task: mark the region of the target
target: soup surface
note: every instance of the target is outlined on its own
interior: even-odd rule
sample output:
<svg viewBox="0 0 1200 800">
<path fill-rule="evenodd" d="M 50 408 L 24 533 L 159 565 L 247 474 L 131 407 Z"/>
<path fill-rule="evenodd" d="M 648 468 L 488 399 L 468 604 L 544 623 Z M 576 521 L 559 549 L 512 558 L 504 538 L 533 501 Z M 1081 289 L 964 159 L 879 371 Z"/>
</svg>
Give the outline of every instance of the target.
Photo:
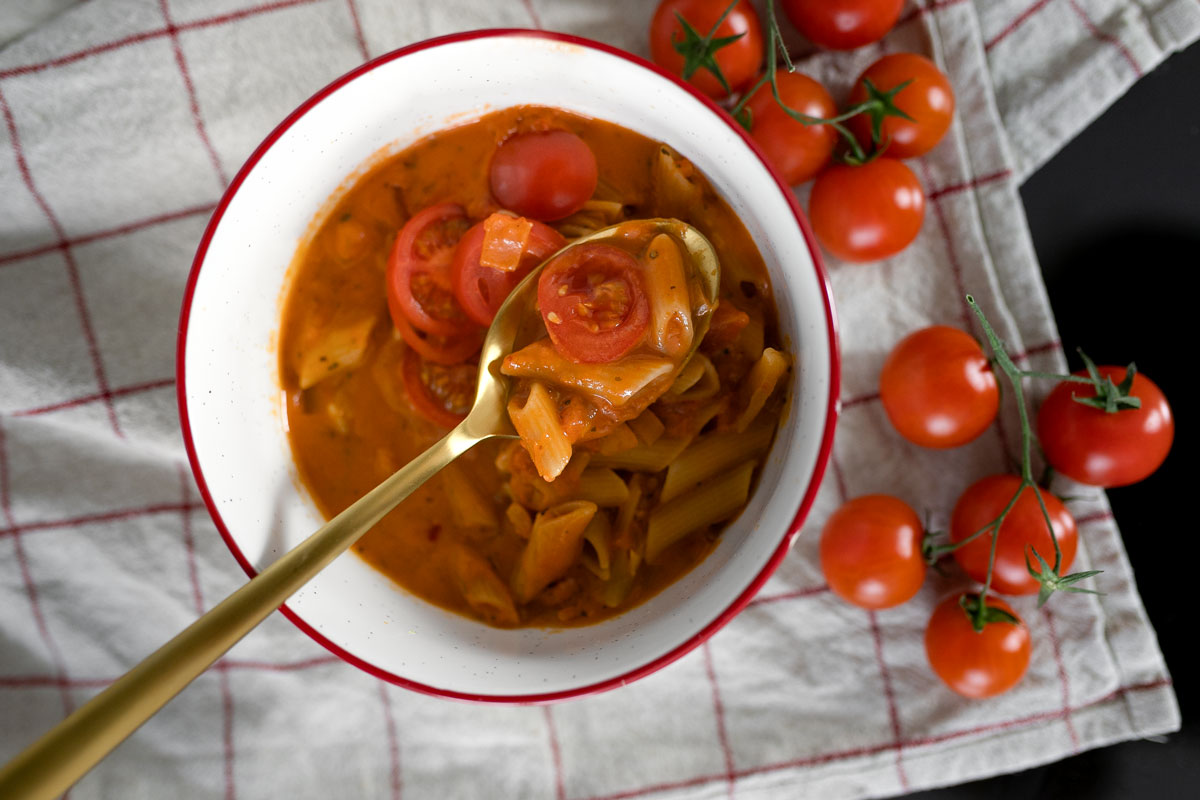
<svg viewBox="0 0 1200 800">
<path fill-rule="evenodd" d="M 746 229 L 700 173 L 672 148 L 613 124 L 545 107 L 512 107 L 428 137 L 376 165 L 349 186 L 297 255 L 284 308 L 280 339 L 280 379 L 286 393 L 289 436 L 299 475 L 323 514 L 334 516 L 446 433 L 466 412 L 473 396 L 479 345 L 494 310 L 520 278 L 569 242 L 616 223 L 622 236 L 602 244 L 581 244 L 552 258 L 539 279 L 540 335 L 504 362 L 515 388 L 508 407 L 521 440 L 485 442 L 464 455 L 400 505 L 355 545 L 357 554 L 409 591 L 446 609 L 501 627 L 591 624 L 645 602 L 711 553 L 724 526 L 742 510 L 782 414 L 789 358 L 780 351 L 774 304 L 765 266 Z M 711 241 L 722 267 L 718 298 L 706 298 L 674 219 L 695 226 Z M 504 183 L 500 162 L 529 141 L 535 167 L 555 153 L 566 159 L 531 184 L 536 191 L 524 197 Z M 551 191 L 564 174 L 577 197 Z"/>
</svg>

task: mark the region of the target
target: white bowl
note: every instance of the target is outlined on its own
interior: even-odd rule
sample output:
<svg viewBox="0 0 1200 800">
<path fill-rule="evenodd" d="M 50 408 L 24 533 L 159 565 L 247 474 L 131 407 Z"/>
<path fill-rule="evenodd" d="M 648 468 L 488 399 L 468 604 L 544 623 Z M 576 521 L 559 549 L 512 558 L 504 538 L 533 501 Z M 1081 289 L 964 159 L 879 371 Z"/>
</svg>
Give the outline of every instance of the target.
<svg viewBox="0 0 1200 800">
<path fill-rule="evenodd" d="M 419 691 L 465 699 L 516 702 L 549 701 L 618 686 L 657 670 L 701 643 L 743 608 L 783 558 L 814 497 L 832 445 L 839 377 L 832 298 L 812 239 L 791 191 L 776 178 L 745 134 L 709 101 L 650 63 L 602 44 L 567 36 L 529 31 L 479 31 L 422 42 L 380 57 L 332 83 L 295 111 L 255 151 L 226 192 L 200 242 L 182 308 L 177 368 L 180 411 L 190 462 L 212 517 L 239 562 L 252 577 L 324 522 L 298 481 L 286 435 L 277 364 L 278 327 L 287 269 L 316 215 L 343 182 L 384 147 L 395 153 L 428 133 L 516 103 L 552 106 L 613 122 L 673 146 L 700 168 L 746 224 L 770 269 L 783 334 L 795 361 L 790 408 L 749 506 L 724 533 L 716 550 L 693 571 L 642 606 L 597 625 L 564 630 L 497 630 L 442 610 L 404 591 L 353 554 L 344 554 L 289 600 L 282 613 L 333 653 L 379 677 Z"/>
</svg>

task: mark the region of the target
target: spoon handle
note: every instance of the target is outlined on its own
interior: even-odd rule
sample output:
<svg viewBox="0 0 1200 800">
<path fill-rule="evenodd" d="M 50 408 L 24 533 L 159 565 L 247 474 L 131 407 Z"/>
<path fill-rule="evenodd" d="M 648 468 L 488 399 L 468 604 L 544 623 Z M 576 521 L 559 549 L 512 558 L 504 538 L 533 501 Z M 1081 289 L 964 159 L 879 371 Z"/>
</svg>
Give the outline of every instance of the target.
<svg viewBox="0 0 1200 800">
<path fill-rule="evenodd" d="M 60 795 L 315 575 L 349 547 L 402 500 L 482 438 L 469 435 L 459 426 L 253 578 L 52 729 L 0 770 L 0 796 L 6 800 L 52 800 Z"/>
</svg>

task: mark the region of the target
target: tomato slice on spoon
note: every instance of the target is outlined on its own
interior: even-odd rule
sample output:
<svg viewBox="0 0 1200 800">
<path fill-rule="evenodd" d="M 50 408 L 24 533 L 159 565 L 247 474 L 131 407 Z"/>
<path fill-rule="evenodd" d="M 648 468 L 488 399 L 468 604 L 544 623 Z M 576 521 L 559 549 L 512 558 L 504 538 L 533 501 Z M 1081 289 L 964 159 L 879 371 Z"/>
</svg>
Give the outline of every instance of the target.
<svg viewBox="0 0 1200 800">
<path fill-rule="evenodd" d="M 547 264 L 539 278 L 538 305 L 553 345 L 565 357 L 577 363 L 601 363 L 613 361 L 628 353 L 644 338 L 649 322 L 649 305 L 640 276 L 640 265 L 633 255 L 614 246 L 597 243 L 586 243 L 570 249 Z"/>
<path fill-rule="evenodd" d="M 410 218 L 400 230 L 389 258 L 386 279 L 388 304 L 393 320 L 403 317 L 415 328 L 429 334 L 452 336 L 460 334 L 467 319 L 453 294 L 452 263 L 456 246 L 470 224 L 463 207 L 453 203 L 441 203 L 425 209 Z"/>
<path fill-rule="evenodd" d="M 479 325 L 490 325 L 502 303 L 516 286 L 531 270 L 566 244 L 566 240 L 555 230 L 539 222 L 512 217 L 506 219 L 532 223 L 523 240 L 518 232 L 523 226 L 505 224 L 506 215 L 494 214 L 488 219 L 473 226 L 464 234 L 454 255 L 453 273 L 455 297 L 468 317 Z M 495 232 L 489 239 L 488 225 L 495 220 L 492 227 Z M 486 266 L 485 261 L 502 267 Z M 501 268 L 511 265 L 512 269 Z"/>
</svg>

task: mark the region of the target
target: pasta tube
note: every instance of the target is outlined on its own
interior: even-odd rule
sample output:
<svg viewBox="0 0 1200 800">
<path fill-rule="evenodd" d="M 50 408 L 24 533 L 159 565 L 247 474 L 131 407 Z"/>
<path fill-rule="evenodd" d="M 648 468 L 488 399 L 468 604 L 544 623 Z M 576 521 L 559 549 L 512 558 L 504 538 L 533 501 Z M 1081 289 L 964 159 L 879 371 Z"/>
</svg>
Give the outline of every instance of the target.
<svg viewBox="0 0 1200 800">
<path fill-rule="evenodd" d="M 378 318 L 371 316 L 341 327 L 325 331 L 315 343 L 306 347 L 297 354 L 294 362 L 300 388 L 307 389 L 327 377 L 355 367 L 361 362 L 369 343 L 371 333 Z"/>
<path fill-rule="evenodd" d="M 773 393 L 781 378 L 788 370 L 788 358 L 774 348 L 765 348 L 744 382 L 739 388 L 740 412 L 734 424 L 734 430 L 740 433 L 745 431 L 762 409 L 769 396 Z"/>
<path fill-rule="evenodd" d="M 645 289 L 650 302 L 650 322 L 649 339 L 651 346 L 671 358 L 677 358 L 686 353 L 693 340 L 693 329 L 689 285 L 680 248 L 669 234 L 660 233 L 651 240 L 644 255 L 646 268 L 644 272 Z"/>
<path fill-rule="evenodd" d="M 596 504 L 585 501 L 571 501 L 554 507 L 540 514 L 534 521 L 530 536 L 511 578 L 511 588 L 518 603 L 527 603 L 552 582 L 563 576 L 579 558 L 585 529 L 597 512 Z"/>
<path fill-rule="evenodd" d="M 629 490 L 626 484 L 612 469 L 604 468 L 589 468 L 582 473 L 577 490 L 574 494 L 579 499 L 590 501 L 603 508 L 620 507 L 627 499 L 629 495 Z"/>
<path fill-rule="evenodd" d="M 497 625 L 516 625 L 519 621 L 519 616 L 508 588 L 498 576 L 484 557 L 471 547 L 457 543 L 452 545 L 449 554 L 449 562 L 452 579 L 468 605 L 488 622 Z"/>
<path fill-rule="evenodd" d="M 545 480 L 551 481 L 561 473 L 571 458 L 572 448 L 559 418 L 556 404 L 544 385 L 535 381 L 531 385 L 525 405 L 519 408 L 515 400 L 509 400 L 508 409 L 511 420 L 538 472 Z"/>
<path fill-rule="evenodd" d="M 610 547 L 611 525 L 607 514 L 599 513 L 594 516 L 584 531 L 584 541 L 586 545 L 583 551 L 581 560 L 585 567 L 600 579 L 607 581 L 610 577 Z"/>
<path fill-rule="evenodd" d="M 730 432 L 708 434 L 695 440 L 685 451 L 668 466 L 660 498 L 660 502 L 667 502 L 727 469 L 748 459 L 757 460 L 766 450 L 773 436 L 774 426 L 762 423 L 742 434 Z"/>
<path fill-rule="evenodd" d="M 662 436 L 665 429 L 664 424 L 653 411 L 648 409 L 637 417 L 627 422 L 628 426 L 642 443 L 652 444 Z"/>
<path fill-rule="evenodd" d="M 644 472 L 657 472 L 663 470 L 682 452 L 689 442 L 691 438 L 679 438 L 662 436 L 652 444 L 642 444 L 619 453 L 608 455 L 598 454 L 590 461 L 593 466 Z"/>
<path fill-rule="evenodd" d="M 647 563 L 654 565 L 663 551 L 690 533 L 726 519 L 740 510 L 747 501 L 755 462 L 750 460 L 723 474 L 717 476 L 669 502 L 658 506 L 651 512 L 648 524 L 645 557 Z"/>
</svg>

